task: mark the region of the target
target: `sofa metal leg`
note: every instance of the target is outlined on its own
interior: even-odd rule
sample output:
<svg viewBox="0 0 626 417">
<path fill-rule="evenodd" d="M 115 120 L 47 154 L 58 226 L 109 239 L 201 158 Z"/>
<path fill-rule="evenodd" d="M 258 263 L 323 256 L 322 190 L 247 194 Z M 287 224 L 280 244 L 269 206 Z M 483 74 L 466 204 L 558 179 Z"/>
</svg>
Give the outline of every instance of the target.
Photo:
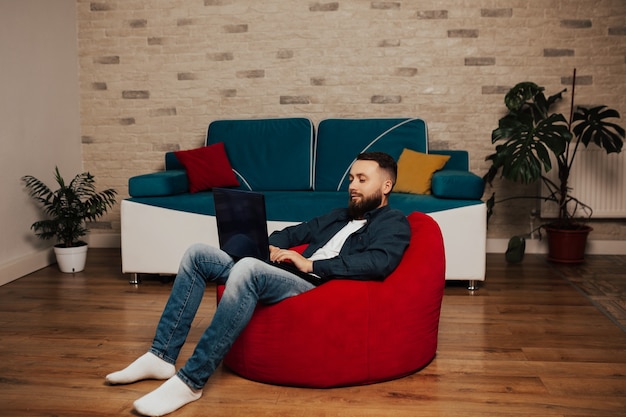
<svg viewBox="0 0 626 417">
<path fill-rule="evenodd" d="M 136 285 L 140 283 L 139 273 L 134 273 L 132 274 L 131 275 L 131 279 L 129 280 L 129 284 Z"/>
<path fill-rule="evenodd" d="M 475 291 L 478 290 L 478 281 L 476 280 L 469 280 L 467 289 L 471 291 Z"/>
</svg>

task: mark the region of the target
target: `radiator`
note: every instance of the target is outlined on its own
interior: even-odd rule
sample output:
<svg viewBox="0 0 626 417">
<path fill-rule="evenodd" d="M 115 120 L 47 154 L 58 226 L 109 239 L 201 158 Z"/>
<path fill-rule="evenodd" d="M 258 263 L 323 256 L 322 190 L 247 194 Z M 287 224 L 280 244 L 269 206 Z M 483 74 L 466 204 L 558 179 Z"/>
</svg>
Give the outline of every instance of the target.
<svg viewBox="0 0 626 417">
<path fill-rule="evenodd" d="M 626 163 L 625 152 L 608 154 L 602 149 L 592 144 L 587 148 L 579 148 L 570 175 L 569 186 L 572 190 L 572 195 L 593 209 L 593 218 L 626 218 Z M 553 218 L 558 216 L 557 204 L 550 202 L 541 202 L 541 216 L 545 218 Z M 556 164 L 553 160 L 553 168 L 546 176 L 558 184 Z M 547 191 L 542 184 L 542 195 L 548 195 Z M 577 213 L 578 216 L 584 216 L 584 213 Z"/>
</svg>

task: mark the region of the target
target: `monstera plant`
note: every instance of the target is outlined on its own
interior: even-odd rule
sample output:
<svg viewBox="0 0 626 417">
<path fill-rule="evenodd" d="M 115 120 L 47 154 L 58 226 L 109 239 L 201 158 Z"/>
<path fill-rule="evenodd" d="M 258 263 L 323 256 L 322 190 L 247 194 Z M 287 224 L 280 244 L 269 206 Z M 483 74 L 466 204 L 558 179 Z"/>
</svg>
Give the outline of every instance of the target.
<svg viewBox="0 0 626 417">
<path fill-rule="evenodd" d="M 572 195 L 569 178 L 576 157 L 582 146 L 587 147 L 592 143 L 610 153 L 621 152 L 626 131 L 614 121 L 620 117 L 619 112 L 604 105 L 590 107 L 574 106 L 576 73 L 574 69 L 569 117 L 551 111 L 554 105 L 562 99 L 566 89 L 548 97 L 544 95 L 545 88 L 531 82 L 523 82 L 516 85 L 505 95 L 505 104 L 508 110 L 507 114 L 499 120 L 499 125 L 492 133 L 492 143 L 496 145 L 495 152 L 485 158 L 492 163 L 483 180 L 491 184 L 500 172 L 500 177 L 524 184 L 542 182 L 547 194 L 528 197 L 510 197 L 502 201 L 518 198 L 533 198 L 554 202 L 558 207 L 558 219 L 541 226 L 548 232 L 549 260 L 568 262 L 581 262 L 584 255 L 578 254 L 562 254 L 563 248 L 551 234 L 555 231 L 563 230 L 571 232 L 564 240 L 570 242 L 580 234 L 585 238 L 577 246 L 582 248 L 583 254 L 587 235 L 591 229 L 581 218 L 591 218 L 592 208 Z M 554 160 L 558 174 L 556 182 L 545 176 L 553 167 Z M 487 203 L 489 217 L 497 201 L 494 192 Z"/>
</svg>

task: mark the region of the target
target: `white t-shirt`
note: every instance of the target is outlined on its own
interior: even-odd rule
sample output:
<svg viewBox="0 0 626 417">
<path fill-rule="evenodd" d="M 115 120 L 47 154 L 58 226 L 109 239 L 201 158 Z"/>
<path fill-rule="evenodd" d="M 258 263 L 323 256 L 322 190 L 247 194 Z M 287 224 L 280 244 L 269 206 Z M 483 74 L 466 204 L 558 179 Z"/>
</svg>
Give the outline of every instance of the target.
<svg viewBox="0 0 626 417">
<path fill-rule="evenodd" d="M 335 257 L 338 255 L 342 247 L 349 236 L 363 227 L 367 221 L 363 219 L 364 220 L 352 220 L 332 237 L 325 245 L 320 248 L 312 255 L 308 259 L 312 261 L 328 259 Z"/>
</svg>

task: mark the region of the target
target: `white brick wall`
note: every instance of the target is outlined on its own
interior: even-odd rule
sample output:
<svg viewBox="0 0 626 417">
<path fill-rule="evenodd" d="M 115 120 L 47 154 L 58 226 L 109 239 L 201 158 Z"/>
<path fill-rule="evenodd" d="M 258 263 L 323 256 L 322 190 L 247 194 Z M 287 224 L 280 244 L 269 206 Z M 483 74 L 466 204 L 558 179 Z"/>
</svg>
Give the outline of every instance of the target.
<svg viewBox="0 0 626 417">
<path fill-rule="evenodd" d="M 473 170 L 481 176 L 487 167 L 483 158 L 493 150 L 489 137 L 504 109 L 503 94 L 519 81 L 531 80 L 545 86 L 550 94 L 566 87 L 575 66 L 582 81 L 577 90 L 578 104 L 605 104 L 620 110 L 626 125 L 626 3 L 622 0 L 591 2 L 586 0 L 506 1 L 481 0 L 393 1 L 210 0 L 109 0 L 93 1 L 77 0 L 78 18 L 82 134 L 84 167 L 96 175 L 101 187 L 113 186 L 125 197 L 128 177 L 162 168 L 164 150 L 192 148 L 201 145 L 207 123 L 218 118 L 305 116 L 317 121 L 327 117 L 363 117 L 418 116 L 427 120 L 433 147 L 470 150 Z M 500 208 L 489 229 L 489 237 L 503 237 L 527 231 L 529 206 L 513 210 Z M 593 239 L 626 239 L 623 222 L 596 225 Z M 119 212 L 113 212 L 106 220 L 119 233 Z"/>
</svg>

